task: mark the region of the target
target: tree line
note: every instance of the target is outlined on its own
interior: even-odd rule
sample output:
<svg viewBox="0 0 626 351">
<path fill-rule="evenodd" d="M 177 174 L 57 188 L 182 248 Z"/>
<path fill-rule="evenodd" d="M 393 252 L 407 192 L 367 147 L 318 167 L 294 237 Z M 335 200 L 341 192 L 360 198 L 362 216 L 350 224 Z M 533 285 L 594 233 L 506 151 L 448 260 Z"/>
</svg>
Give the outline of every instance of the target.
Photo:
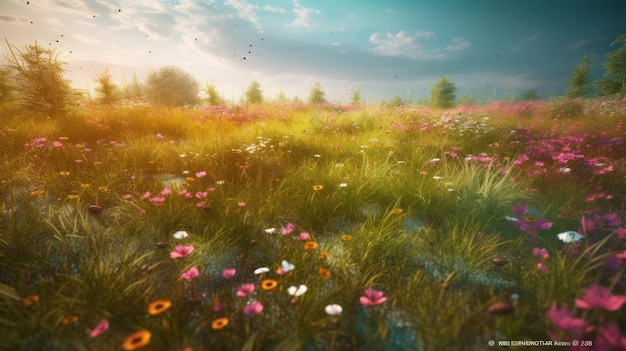
<svg viewBox="0 0 626 351">
<path fill-rule="evenodd" d="M 70 87 L 70 82 L 64 78 L 66 63 L 58 59 L 59 54 L 52 49 L 44 49 L 36 43 L 19 48 L 11 44 L 5 39 L 6 48 L 5 63 L 0 69 L 0 106 L 13 101 L 20 107 L 32 112 L 44 114 L 52 117 L 64 114 L 73 101 L 78 100 L 78 93 Z M 94 76 L 96 99 L 101 104 L 114 104 L 123 99 L 141 99 L 157 105 L 178 106 L 194 105 L 201 102 L 199 96 L 201 89 L 200 85 L 192 75 L 176 66 L 164 66 L 149 72 L 143 84 L 139 83 L 135 75 L 132 82 L 121 87 L 115 84 L 108 68 Z M 567 95 L 574 98 L 591 96 L 593 85 L 601 96 L 616 96 L 623 100 L 626 89 L 626 33 L 617 37 L 610 45 L 618 47 L 606 55 L 606 59 L 602 66 L 604 73 L 600 79 L 592 80 L 591 74 L 594 58 L 587 55 L 581 57 L 571 74 Z M 456 84 L 445 74 L 431 86 L 429 105 L 439 108 L 450 108 L 456 104 Z M 265 102 L 260 83 L 253 80 L 244 93 L 242 103 L 259 104 Z M 225 100 L 219 93 L 214 83 L 206 83 L 202 89 L 205 96 L 204 102 L 210 105 L 225 105 Z M 322 104 L 327 102 L 325 92 L 318 82 L 310 86 L 308 102 L 312 104 Z M 361 90 L 357 88 L 351 91 L 351 104 L 360 104 Z M 533 89 L 522 95 L 522 99 L 539 99 L 539 94 Z M 403 104 L 402 98 L 396 97 L 389 104 Z M 288 100 L 281 91 L 278 100 Z"/>
</svg>

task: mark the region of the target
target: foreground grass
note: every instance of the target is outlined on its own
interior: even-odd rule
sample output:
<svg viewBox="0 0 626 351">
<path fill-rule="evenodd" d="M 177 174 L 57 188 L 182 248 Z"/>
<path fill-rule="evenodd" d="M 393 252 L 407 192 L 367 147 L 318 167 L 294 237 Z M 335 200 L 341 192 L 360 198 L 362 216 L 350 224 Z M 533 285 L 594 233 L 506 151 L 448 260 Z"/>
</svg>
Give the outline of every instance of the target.
<svg viewBox="0 0 626 351">
<path fill-rule="evenodd" d="M 624 173 L 623 105 L 610 103 L 611 114 L 602 109 L 606 102 L 588 101 L 581 115 L 558 114 L 559 105 L 507 106 L 436 111 L 415 107 L 313 107 L 274 105 L 203 109 L 168 109 L 148 107 L 84 107 L 57 121 L 5 117 L 1 158 L 0 292 L 2 349 L 118 350 L 131 333 L 147 329 L 151 335 L 147 348 L 167 350 L 184 349 L 392 350 L 485 349 L 488 340 L 544 340 L 554 327 L 546 313 L 554 301 L 569 306 L 594 282 L 611 288 L 615 294 L 624 291 L 623 268 L 615 264 L 615 254 L 625 250 L 622 225 L 626 184 Z M 553 226 L 533 231 L 511 225 L 512 206 L 530 205 L 522 221 L 549 220 Z M 585 217 L 585 240 L 569 244 L 558 241 L 556 233 L 578 229 Z M 583 316 L 589 321 L 626 323 L 623 311 Z M 504 315 L 491 314 L 487 308 L 500 300 L 512 304 L 514 312 Z M 382 292 L 385 302 L 363 304 L 366 288 Z M 178 245 L 193 246 L 193 252 L 183 258 L 171 258 Z M 87 333 L 105 319 L 110 327 L 99 336 Z M 170 307 L 152 314 L 150 303 L 166 300 Z M 244 297 L 237 295 L 243 284 L 254 284 L 254 291 Z M 199 275 L 187 280 L 180 275 L 195 268 Z M 263 306 L 262 312 L 245 309 L 255 301 Z M 290 287 L 307 286 L 303 294 L 290 293 Z M 328 305 L 341 305 L 342 313 L 327 312 Z M 533 255 L 534 249 L 546 249 L 550 257 Z M 184 230 L 189 236 L 177 239 L 173 234 Z M 234 276 L 224 275 L 225 269 L 234 269 Z M 254 273 L 263 266 L 268 272 Z"/>
</svg>

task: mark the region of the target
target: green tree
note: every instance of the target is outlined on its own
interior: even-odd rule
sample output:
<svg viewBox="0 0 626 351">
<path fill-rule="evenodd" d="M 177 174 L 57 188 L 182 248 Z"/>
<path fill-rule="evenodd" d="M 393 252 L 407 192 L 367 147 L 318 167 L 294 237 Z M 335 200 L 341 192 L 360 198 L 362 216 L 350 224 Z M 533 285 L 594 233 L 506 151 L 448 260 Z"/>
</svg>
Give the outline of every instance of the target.
<svg viewBox="0 0 626 351">
<path fill-rule="evenodd" d="M 444 75 L 436 82 L 432 85 L 430 93 L 431 97 L 431 106 L 438 108 L 450 108 L 454 106 L 456 87 L 454 83 L 450 79 L 447 75 Z"/>
<path fill-rule="evenodd" d="M 97 74 L 94 80 L 98 85 L 95 89 L 99 99 L 102 104 L 111 104 L 115 102 L 119 99 L 119 90 L 116 84 L 113 83 L 109 68 L 107 68 Z"/>
<path fill-rule="evenodd" d="M 146 96 L 151 102 L 162 105 L 173 106 L 179 106 L 192 105 L 198 103 L 198 95 L 199 89 L 197 81 L 190 74 L 175 66 L 163 66 L 157 70 L 151 71 L 146 78 Z"/>
<path fill-rule="evenodd" d="M 139 82 L 135 73 L 133 73 L 133 81 L 128 85 L 123 79 L 123 83 L 122 81 L 123 86 L 121 94 L 123 98 L 129 100 L 133 100 L 142 99 L 144 95 L 144 90 L 145 90 Z"/>
<path fill-rule="evenodd" d="M 207 101 L 209 105 L 214 106 L 218 106 L 226 104 L 224 100 L 216 89 L 214 82 L 206 83 L 204 91 L 207 96 Z"/>
<path fill-rule="evenodd" d="M 321 83 L 315 83 L 311 88 L 309 92 L 309 96 L 308 100 L 310 104 L 322 104 L 327 102 L 325 98 L 325 93 L 322 88 L 320 84 Z"/>
<path fill-rule="evenodd" d="M 537 90 L 535 89 L 530 89 L 522 94 L 520 98 L 522 100 L 540 100 L 540 96 Z"/>
<path fill-rule="evenodd" d="M 361 94 L 361 92 L 359 88 L 353 88 L 351 92 L 351 104 L 354 105 L 360 104 Z"/>
<path fill-rule="evenodd" d="M 245 93 L 246 101 L 251 104 L 260 104 L 264 101 L 263 100 L 262 90 L 260 88 L 260 84 L 256 81 L 252 81 Z"/>
<path fill-rule="evenodd" d="M 15 73 L 17 91 L 19 95 L 19 102 L 24 108 L 53 117 L 63 114 L 68 107 L 72 91 L 69 82 L 64 79 L 64 62 L 58 60 L 58 54 L 52 50 L 44 49 L 38 45 L 27 45 L 20 49 L 12 45 L 5 39 L 9 54 L 5 56 L 7 62 L 6 66 Z"/>
<path fill-rule="evenodd" d="M 581 97 L 586 97 L 591 93 L 591 89 L 590 85 L 592 81 L 590 77 L 590 72 L 592 68 L 593 64 L 593 56 L 583 55 L 574 69 L 571 76 L 570 81 L 569 90 L 567 95 L 572 98 Z"/>
<path fill-rule="evenodd" d="M 606 54 L 606 60 L 603 66 L 604 70 L 603 79 L 595 81 L 601 95 L 612 95 L 619 94 L 619 98 L 623 98 L 626 91 L 626 34 L 622 34 L 615 39 L 610 45 L 620 45 L 617 49 Z"/>
</svg>

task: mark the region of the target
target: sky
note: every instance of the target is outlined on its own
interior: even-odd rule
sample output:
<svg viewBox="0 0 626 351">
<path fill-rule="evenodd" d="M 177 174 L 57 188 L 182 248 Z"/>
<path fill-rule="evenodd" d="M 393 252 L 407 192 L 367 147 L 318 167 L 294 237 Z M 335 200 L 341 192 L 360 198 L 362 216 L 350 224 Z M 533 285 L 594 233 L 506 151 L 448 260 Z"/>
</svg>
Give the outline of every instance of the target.
<svg viewBox="0 0 626 351">
<path fill-rule="evenodd" d="M 611 0 L 407 0 L 127 0 L 1 0 L 0 5 L 0 33 L 12 45 L 19 47 L 35 43 L 59 53 L 59 60 L 66 62 L 67 77 L 75 88 L 94 90 L 96 74 L 108 67 L 117 84 L 129 84 L 135 75 L 141 83 L 149 71 L 168 65 L 174 65 L 193 75 L 202 85 L 212 82 L 225 99 L 238 100 L 252 81 L 259 81 L 265 97 L 271 99 L 280 93 L 305 100 L 312 85 L 319 82 L 329 101 L 348 103 L 353 89 L 360 89 L 362 100 L 377 102 L 398 96 L 404 99 L 420 100 L 428 97 L 432 84 L 447 74 L 457 87 L 457 96 L 470 96 L 479 101 L 507 92 L 519 95 L 534 88 L 544 97 L 565 93 L 573 69 L 583 55 L 594 55 L 593 78 L 599 78 L 606 53 L 615 49 L 611 44 L 617 36 L 626 33 L 626 2 Z M 1 51 L 7 55 L 6 41 Z"/>
</svg>

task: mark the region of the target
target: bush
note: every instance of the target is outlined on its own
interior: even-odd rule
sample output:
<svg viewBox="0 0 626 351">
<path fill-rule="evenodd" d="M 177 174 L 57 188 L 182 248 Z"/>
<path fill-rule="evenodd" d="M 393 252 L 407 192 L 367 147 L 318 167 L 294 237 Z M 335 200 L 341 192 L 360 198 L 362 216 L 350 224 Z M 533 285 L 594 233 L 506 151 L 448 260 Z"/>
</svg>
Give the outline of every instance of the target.
<svg viewBox="0 0 626 351">
<path fill-rule="evenodd" d="M 156 71 L 152 71 L 148 76 L 146 80 L 146 94 L 148 99 L 152 102 L 160 105 L 175 106 L 195 105 L 198 101 L 198 83 L 190 74 L 175 66 L 165 66 Z"/>
</svg>

